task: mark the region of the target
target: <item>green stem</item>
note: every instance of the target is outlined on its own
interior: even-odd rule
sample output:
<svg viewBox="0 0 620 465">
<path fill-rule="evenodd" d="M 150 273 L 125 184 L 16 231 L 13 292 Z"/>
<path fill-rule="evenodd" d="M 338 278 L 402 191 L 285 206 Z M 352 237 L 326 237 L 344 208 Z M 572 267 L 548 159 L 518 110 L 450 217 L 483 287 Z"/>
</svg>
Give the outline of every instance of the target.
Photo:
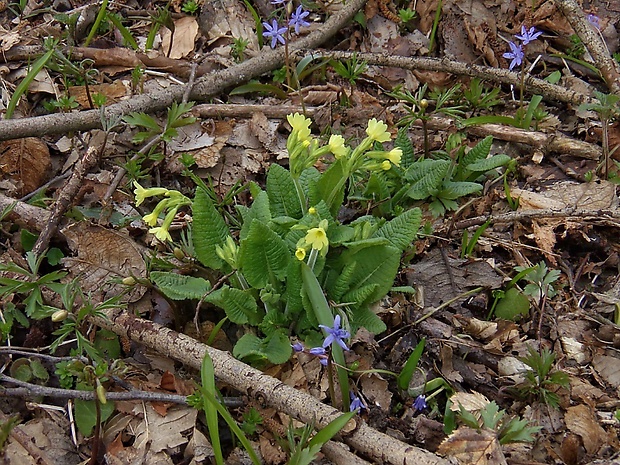
<svg viewBox="0 0 620 465">
<path fill-rule="evenodd" d="M 300 181 L 298 177 L 293 177 L 293 180 L 298 199 L 300 203 L 302 214 L 306 211 L 307 200 L 302 187 Z"/>
<path fill-rule="evenodd" d="M 312 271 L 314 268 L 318 255 L 318 250 L 313 248 L 312 247 L 308 260 L 308 266 Z"/>
</svg>

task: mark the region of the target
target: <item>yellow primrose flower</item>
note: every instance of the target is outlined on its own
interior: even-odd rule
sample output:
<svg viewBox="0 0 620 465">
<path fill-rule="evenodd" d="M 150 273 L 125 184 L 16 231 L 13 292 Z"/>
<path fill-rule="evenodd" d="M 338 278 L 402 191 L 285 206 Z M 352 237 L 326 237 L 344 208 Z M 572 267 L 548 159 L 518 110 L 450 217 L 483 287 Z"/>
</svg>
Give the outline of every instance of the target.
<svg viewBox="0 0 620 465">
<path fill-rule="evenodd" d="M 314 249 L 320 251 L 328 246 L 328 239 L 326 233 L 327 226 L 328 224 L 327 220 L 321 220 L 318 227 L 310 229 L 305 236 L 304 241 L 307 245 L 309 245 Z"/>
<path fill-rule="evenodd" d="M 157 224 L 158 216 L 154 210 L 152 213 L 148 214 L 143 217 L 143 221 L 148 225 L 150 226 L 154 226 Z"/>
<path fill-rule="evenodd" d="M 385 142 L 389 141 L 391 137 L 387 130 L 388 126 L 382 121 L 378 121 L 375 117 L 374 119 L 369 120 L 367 129 L 366 130 L 367 135 L 374 141 L 381 142 Z"/>
<path fill-rule="evenodd" d="M 400 166 L 400 164 L 402 156 L 402 150 L 399 148 L 395 148 L 390 151 L 386 152 L 385 157 L 392 163 L 397 166 Z"/>
<path fill-rule="evenodd" d="M 149 188 L 145 189 L 136 181 L 134 181 L 134 185 L 136 188 L 134 192 L 136 199 L 136 207 L 143 203 L 146 198 L 149 197 L 159 195 L 164 195 L 169 191 L 164 188 Z"/>
<path fill-rule="evenodd" d="M 157 227 L 149 229 L 149 233 L 151 233 L 155 235 L 157 239 L 163 242 L 169 241 L 172 242 L 172 239 L 169 233 L 168 229 L 167 229 L 162 226 L 161 227 Z"/>
<path fill-rule="evenodd" d="M 392 165 L 391 166 L 391 162 L 388 160 L 386 160 L 382 162 L 380 166 L 384 171 L 390 170 Z"/>
<path fill-rule="evenodd" d="M 316 208 L 315 207 L 311 207 L 308 209 L 308 213 L 311 215 L 315 215 L 317 212 Z"/>
<path fill-rule="evenodd" d="M 332 153 L 336 158 L 340 158 L 347 155 L 348 151 L 347 147 L 344 145 L 345 139 L 340 135 L 331 135 L 328 144 L 329 148 Z"/>
<path fill-rule="evenodd" d="M 307 139 L 310 135 L 310 131 L 309 127 L 311 123 L 311 120 L 296 112 L 295 114 L 287 116 L 287 120 L 291 126 L 293 132 L 297 134 L 298 139 L 303 140 Z"/>
<path fill-rule="evenodd" d="M 306 253 L 305 249 L 301 247 L 298 247 L 295 252 L 295 256 L 299 261 L 303 261 L 305 259 Z"/>
</svg>

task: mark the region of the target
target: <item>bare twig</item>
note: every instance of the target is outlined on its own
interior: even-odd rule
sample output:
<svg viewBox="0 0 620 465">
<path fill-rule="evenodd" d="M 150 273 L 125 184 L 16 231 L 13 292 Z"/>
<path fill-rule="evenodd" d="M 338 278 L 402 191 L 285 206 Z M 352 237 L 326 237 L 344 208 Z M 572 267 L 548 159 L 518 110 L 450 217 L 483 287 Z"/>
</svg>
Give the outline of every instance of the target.
<svg viewBox="0 0 620 465">
<path fill-rule="evenodd" d="M 89 170 L 96 165 L 105 146 L 105 141 L 101 147 L 88 147 L 84 155 L 75 166 L 72 174 L 67 182 L 60 191 L 55 202 L 46 227 L 42 231 L 37 240 L 32 250 L 34 254 L 39 255 L 44 252 L 47 248 L 52 237 L 55 233 L 64 214 L 74 201 L 77 194 L 82 185 L 82 180 Z"/>
<path fill-rule="evenodd" d="M 212 358 L 217 378 L 223 382 L 269 406 L 273 407 L 306 423 L 313 423 L 319 428 L 323 428 L 332 420 L 341 414 L 338 410 L 322 403 L 313 397 L 286 385 L 279 380 L 263 373 L 235 359 L 231 354 L 210 347 L 188 336 L 181 334 L 150 321 L 139 318 L 120 310 L 106 312 L 107 318 L 91 317 L 91 322 L 125 337 L 129 338 L 198 370 L 206 352 Z M 413 463 L 417 465 L 446 464 L 450 463 L 432 453 L 404 443 L 383 433 L 378 432 L 359 419 L 354 419 L 355 427 L 349 435 L 343 434 L 343 440 L 353 448 L 377 462 L 398 465 Z"/>
<path fill-rule="evenodd" d="M 37 397 L 41 396 L 62 399 L 94 400 L 97 395 L 95 391 L 88 391 L 56 388 L 27 383 L 5 375 L 0 374 L 0 381 L 20 386 L 17 388 L 7 388 L 0 386 L 0 397 Z M 139 390 L 132 390 L 128 392 L 106 392 L 106 398 L 109 400 L 137 400 L 149 402 L 166 402 L 187 405 L 187 397 L 180 395 Z M 245 403 L 237 398 L 224 398 L 224 404 L 229 407 L 237 407 L 241 406 Z"/>
</svg>

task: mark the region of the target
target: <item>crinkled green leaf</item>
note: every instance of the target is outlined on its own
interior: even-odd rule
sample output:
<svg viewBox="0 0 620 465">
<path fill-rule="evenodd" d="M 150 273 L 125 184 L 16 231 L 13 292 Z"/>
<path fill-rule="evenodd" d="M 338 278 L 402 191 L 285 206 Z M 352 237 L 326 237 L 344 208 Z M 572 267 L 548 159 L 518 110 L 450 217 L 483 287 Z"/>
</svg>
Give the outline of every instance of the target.
<svg viewBox="0 0 620 465">
<path fill-rule="evenodd" d="M 272 217 L 270 209 L 270 202 L 267 193 L 261 190 L 255 197 L 251 207 L 249 209 L 245 208 L 240 208 L 239 210 L 243 218 L 243 224 L 239 236 L 240 240 L 244 240 L 247 236 L 253 220 L 258 220 L 266 225 L 270 221 Z"/>
<path fill-rule="evenodd" d="M 244 324 L 249 323 L 253 325 L 259 324 L 262 319 L 262 315 L 258 308 L 256 301 L 249 292 L 239 289 L 224 286 L 205 297 L 205 301 L 213 304 L 223 309 L 231 322 L 238 324 Z"/>
<path fill-rule="evenodd" d="M 466 154 L 461 161 L 462 165 L 466 167 L 472 164 L 480 161 L 486 159 L 489 154 L 493 141 L 493 137 L 489 135 L 479 142 L 470 150 Z"/>
<path fill-rule="evenodd" d="M 413 208 L 403 213 L 397 217 L 385 223 L 374 235 L 374 237 L 383 237 L 389 240 L 392 245 L 402 251 L 409 247 L 412 242 L 415 238 L 421 223 L 421 210 L 418 208 Z"/>
<path fill-rule="evenodd" d="M 411 140 L 408 135 L 408 127 L 404 126 L 406 127 L 401 127 L 398 131 L 397 136 L 394 142 L 394 145 L 402 150 L 401 165 L 402 168 L 405 169 L 409 168 L 415 161 L 414 154 L 414 148 Z"/>
<path fill-rule="evenodd" d="M 427 159 L 415 163 L 408 169 L 405 175 L 411 186 L 407 192 L 407 196 L 417 200 L 422 200 L 436 193 L 441 187 L 444 178 L 450 168 L 451 162 L 447 160 L 437 160 Z"/>
<path fill-rule="evenodd" d="M 278 364 L 285 363 L 290 357 L 292 353 L 290 342 L 286 334 L 283 330 L 279 330 L 270 335 L 265 338 L 260 338 L 253 334 L 246 334 L 240 338 L 233 348 L 233 354 L 236 358 L 241 359 L 253 356 L 269 360 L 272 364 Z"/>
<path fill-rule="evenodd" d="M 150 275 L 150 279 L 158 288 L 162 292 L 169 298 L 173 300 L 198 299 L 202 298 L 211 288 L 210 282 L 202 278 L 182 275 L 170 272 L 165 272 L 153 271 Z"/>
<path fill-rule="evenodd" d="M 296 192 L 294 181 L 289 171 L 276 163 L 274 163 L 270 166 L 267 178 L 266 185 L 267 194 L 269 198 L 271 211 L 273 216 L 286 216 L 294 218 L 300 218 L 303 214 L 299 198 Z"/>
<path fill-rule="evenodd" d="M 336 302 L 342 302 L 341 297 L 351 288 L 352 279 L 356 266 L 356 262 L 350 262 L 344 266 L 340 273 L 335 276 L 330 276 L 331 279 L 327 279 L 327 291 L 329 298 Z"/>
<path fill-rule="evenodd" d="M 480 184 L 472 182 L 458 181 L 457 182 L 451 181 L 446 181 L 443 185 L 441 191 L 437 193 L 437 197 L 442 199 L 453 200 L 474 193 L 482 191 L 483 186 Z"/>
<path fill-rule="evenodd" d="M 255 218 L 252 222 L 246 239 L 242 240 L 240 250 L 240 260 L 244 276 L 250 285 L 255 288 L 263 288 L 269 283 L 274 284 L 278 281 L 284 280 L 289 262 L 291 258 L 291 254 L 284 240 L 274 232 L 265 224 Z"/>
<path fill-rule="evenodd" d="M 505 165 L 511 161 L 511 157 L 507 155 L 503 154 L 498 154 L 488 158 L 484 159 L 468 165 L 465 167 L 469 170 L 475 172 L 481 172 L 483 173 L 488 171 Z"/>
<path fill-rule="evenodd" d="M 206 192 L 198 187 L 193 204 L 193 224 L 192 233 L 193 243 L 197 258 L 205 266 L 214 269 L 220 269 L 223 265 L 223 260 L 216 254 L 216 246 L 222 246 L 230 233 L 224 220 L 215 207 L 211 199 Z"/>
<path fill-rule="evenodd" d="M 384 322 L 371 310 L 367 306 L 363 306 L 357 308 L 353 310 L 353 317 L 352 322 L 357 326 L 366 328 L 370 332 L 374 334 L 379 334 L 387 330 L 387 328 Z"/>
<path fill-rule="evenodd" d="M 377 284 L 377 288 L 368 299 L 368 303 L 377 301 L 386 295 L 390 290 L 396 276 L 400 262 L 400 250 L 390 245 L 378 245 L 380 246 L 369 247 L 349 256 L 348 254 L 344 254 L 343 260 L 357 261 L 357 266 L 351 277 L 352 289 L 356 289 L 371 284 Z"/>
</svg>

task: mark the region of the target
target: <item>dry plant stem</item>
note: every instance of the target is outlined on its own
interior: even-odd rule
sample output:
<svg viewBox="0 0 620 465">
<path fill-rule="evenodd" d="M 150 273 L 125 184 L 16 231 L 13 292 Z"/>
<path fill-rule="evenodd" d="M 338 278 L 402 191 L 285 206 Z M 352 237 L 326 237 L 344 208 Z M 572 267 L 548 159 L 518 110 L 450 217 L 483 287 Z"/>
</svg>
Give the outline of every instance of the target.
<svg viewBox="0 0 620 465">
<path fill-rule="evenodd" d="M 0 386 L 0 397 L 21 397 L 26 398 L 43 396 L 64 399 L 94 400 L 97 395 L 95 391 L 87 391 L 55 388 L 27 383 L 5 375 L 0 374 L 0 381 L 20 386 L 16 388 L 5 388 Z M 132 390 L 128 392 L 106 392 L 106 398 L 109 400 L 137 400 L 149 402 L 166 402 L 187 405 L 187 397 L 180 395 L 139 390 Z M 224 404 L 230 407 L 239 407 L 243 405 L 243 402 L 236 398 L 224 398 Z"/>
<path fill-rule="evenodd" d="M 366 53 L 356 53 L 357 59 L 365 61 L 371 65 L 393 67 L 414 70 L 422 70 L 448 72 L 457 75 L 476 77 L 484 80 L 516 86 L 521 86 L 521 74 L 508 70 L 450 60 L 446 58 L 438 59 L 432 58 L 404 57 L 384 54 Z M 527 94 L 541 94 L 545 100 L 563 102 L 578 105 L 592 100 L 582 94 L 528 75 L 524 78 L 524 89 Z M 322 52 L 314 50 L 301 50 L 295 53 L 295 58 L 300 59 L 310 54 L 316 59 L 320 58 L 341 59 L 351 59 L 355 53 L 342 51 Z"/>
<path fill-rule="evenodd" d="M 601 36 L 589 22 L 576 0 L 555 0 L 556 4 L 568 21 L 582 42 L 588 50 L 608 87 L 613 94 L 620 95 L 620 71 L 616 62 L 610 55 L 608 50 Z"/>
<path fill-rule="evenodd" d="M 49 134 L 62 134 L 72 131 L 83 131 L 101 127 L 102 123 L 99 109 L 73 113 L 62 113 L 37 117 L 5 120 L 0 121 L 0 140 L 14 139 L 31 136 L 38 137 Z M 213 72 L 198 79 L 189 96 L 190 100 L 201 101 L 219 93 L 230 87 L 241 84 L 283 65 L 284 61 L 284 50 L 280 48 L 273 50 L 264 50 L 257 56 L 230 68 Z M 106 107 L 105 118 L 109 120 L 135 111 L 150 112 L 167 108 L 174 102 L 182 101 L 185 85 L 175 85 L 161 91 L 141 95 Z M 341 10 L 328 19 L 324 25 L 306 37 L 290 43 L 288 48 L 291 53 L 300 49 L 315 48 L 342 29 L 367 0 L 349 0 Z"/>
<path fill-rule="evenodd" d="M 456 229 L 465 229 L 469 227 L 483 224 L 488 221 L 492 223 L 509 223 L 517 221 L 544 218 L 579 218 L 585 221 L 604 222 L 612 222 L 620 226 L 616 220 L 620 219 L 620 210 L 613 210 L 605 209 L 597 210 L 575 209 L 567 208 L 561 211 L 549 209 L 529 210 L 519 211 L 496 215 L 480 216 L 456 222 L 453 227 Z"/>
<path fill-rule="evenodd" d="M 10 431 L 10 437 L 12 438 L 24 448 L 32 458 L 37 465 L 56 465 L 56 461 L 52 460 L 47 454 L 47 453 L 36 446 L 32 436 L 25 433 L 19 425 L 17 425 Z M 8 421 L 9 417 L 5 415 L 1 410 L 0 413 L 0 424 L 4 424 Z"/>
<path fill-rule="evenodd" d="M 138 318 L 121 310 L 106 312 L 108 318 L 92 317 L 90 321 L 104 328 L 154 349 L 164 355 L 179 361 L 198 370 L 205 353 L 208 352 L 213 361 L 216 376 L 221 381 L 246 394 L 262 403 L 275 408 L 305 423 L 313 422 L 318 428 L 322 428 L 339 415 L 339 411 L 318 401 L 316 398 L 288 386 L 277 379 L 267 375 L 233 358 L 231 354 L 212 348 L 194 339 L 147 320 Z M 425 465 L 451 463 L 431 453 L 404 443 L 371 428 L 359 418 L 348 422 L 356 426 L 349 434 L 345 435 L 343 441 L 364 455 L 377 462 L 398 465 L 408 464 Z"/>
<path fill-rule="evenodd" d="M 63 188 L 61 189 L 57 199 L 54 204 L 47 226 L 43 229 L 36 242 L 32 250 L 35 255 L 39 255 L 45 251 L 49 245 L 51 239 L 55 233 L 63 216 L 74 201 L 76 196 L 82 185 L 83 179 L 87 172 L 97 164 L 102 151 L 105 146 L 105 141 L 101 148 L 95 147 L 88 147 L 84 155 L 75 166 L 72 174 Z"/>
</svg>

